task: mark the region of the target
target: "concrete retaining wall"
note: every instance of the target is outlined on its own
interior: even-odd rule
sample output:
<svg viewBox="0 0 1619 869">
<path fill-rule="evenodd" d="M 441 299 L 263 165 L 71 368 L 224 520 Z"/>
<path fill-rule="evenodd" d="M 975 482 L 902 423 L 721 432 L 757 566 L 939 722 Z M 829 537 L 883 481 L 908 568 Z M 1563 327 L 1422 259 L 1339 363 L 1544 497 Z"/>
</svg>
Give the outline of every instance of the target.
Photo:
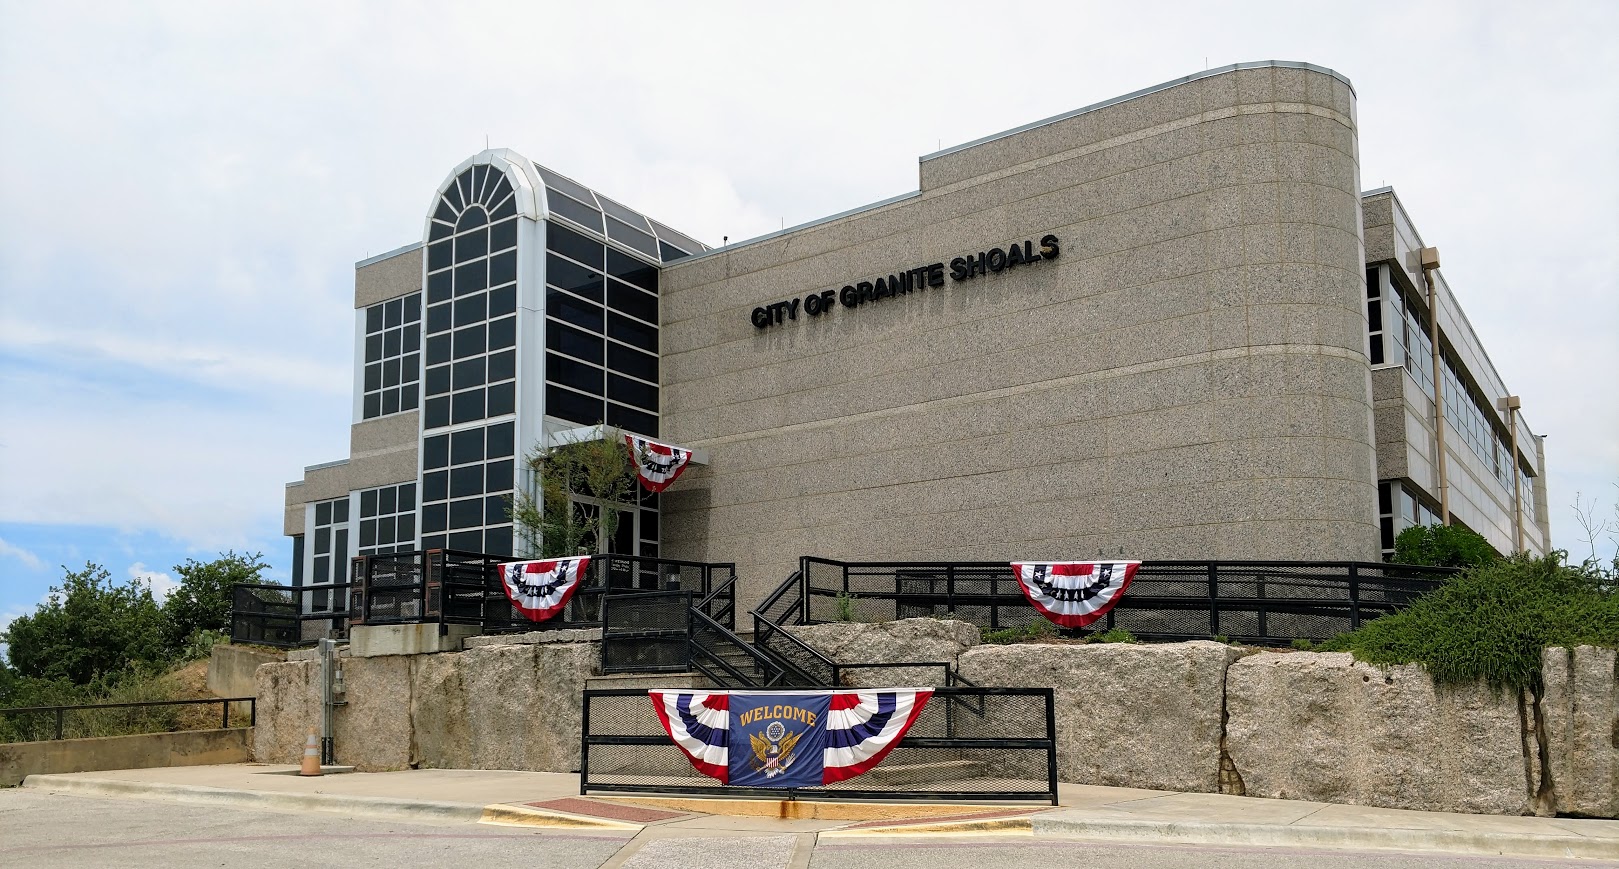
<svg viewBox="0 0 1619 869">
<path fill-rule="evenodd" d="M 104 737 L 0 744 L 0 787 L 16 787 L 27 775 L 161 767 L 242 763 L 252 759 L 250 727 Z"/>
<path fill-rule="evenodd" d="M 220 643 L 212 648 L 206 680 L 207 690 L 218 697 L 243 697 L 254 696 L 256 691 L 255 671 L 262 664 L 286 661 L 286 654 L 259 648 Z"/>
<path fill-rule="evenodd" d="M 1469 686 L 1439 690 L 1419 666 L 1371 667 L 1343 654 L 1243 650 L 1211 643 L 976 646 L 954 623 L 822 626 L 794 632 L 836 660 L 949 660 L 972 683 L 987 686 L 1047 686 L 1055 688 L 1060 780 L 1074 783 L 1255 796 L 1422 810 L 1503 814 L 1619 816 L 1619 692 L 1614 649 L 1547 649 L 1542 697 Z M 344 659 L 348 705 L 336 711 L 336 760 L 367 771 L 422 767 L 577 771 L 582 688 L 599 667 L 600 644 L 544 634 L 487 639 L 465 652 Z M 257 670 L 259 707 L 253 754 L 260 762 L 296 762 L 309 728 L 320 722 L 317 661 L 266 664 Z M 927 679 L 921 670 L 859 672 L 861 684 L 897 684 L 892 677 Z M 891 655 L 866 657 L 876 645 L 889 645 Z"/>
</svg>

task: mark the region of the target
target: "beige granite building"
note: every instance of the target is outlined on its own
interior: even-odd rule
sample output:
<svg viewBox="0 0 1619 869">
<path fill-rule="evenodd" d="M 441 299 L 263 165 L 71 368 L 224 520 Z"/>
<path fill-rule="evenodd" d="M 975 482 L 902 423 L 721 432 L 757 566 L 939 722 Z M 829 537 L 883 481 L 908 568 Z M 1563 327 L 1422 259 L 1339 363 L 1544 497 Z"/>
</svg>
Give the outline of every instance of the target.
<svg viewBox="0 0 1619 869">
<path fill-rule="evenodd" d="M 1263 62 L 1214 69 L 923 157 L 917 192 L 715 250 L 507 150 L 483 151 L 452 171 L 433 200 L 420 242 L 358 264 L 356 283 L 356 389 L 350 458 L 309 468 L 287 491 L 287 533 L 293 537 L 298 584 L 331 583 L 354 554 L 444 547 L 510 554 L 515 546 L 504 504 L 523 480 L 518 457 L 556 432 L 601 423 L 703 450 L 708 462 L 630 513 L 614 551 L 737 563 L 749 604 L 809 554 L 857 560 L 1056 559 L 1119 553 L 1146 559 L 1378 560 L 1400 529 L 1448 513 L 1502 551 L 1547 549 L 1543 445 L 1518 412 L 1500 409 L 1508 394 L 1440 272 L 1430 268 L 1439 315 L 1443 433 L 1437 432 L 1422 241 L 1392 189 L 1360 192 L 1354 89 L 1341 74 L 1303 63 Z"/>
</svg>

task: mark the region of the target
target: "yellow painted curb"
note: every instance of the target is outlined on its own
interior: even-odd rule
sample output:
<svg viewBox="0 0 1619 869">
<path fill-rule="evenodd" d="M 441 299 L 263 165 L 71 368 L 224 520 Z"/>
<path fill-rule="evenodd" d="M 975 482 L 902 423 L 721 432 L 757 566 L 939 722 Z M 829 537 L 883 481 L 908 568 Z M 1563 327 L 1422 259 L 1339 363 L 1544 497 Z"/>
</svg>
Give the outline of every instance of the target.
<svg viewBox="0 0 1619 869">
<path fill-rule="evenodd" d="M 1021 817 L 934 823 L 900 824 L 854 828 L 845 828 L 822 831 L 818 836 L 835 838 L 868 836 L 955 835 L 1033 835 L 1033 824 L 1029 817 Z"/>
<path fill-rule="evenodd" d="M 643 829 L 644 825 L 536 809 L 531 807 L 500 804 L 492 804 L 484 807 L 478 823 L 496 825 L 620 831 L 636 833 Z"/>
<path fill-rule="evenodd" d="M 1003 811 L 1011 807 L 1003 805 L 952 804 L 848 803 L 754 799 L 715 799 L 697 798 L 593 796 L 592 799 L 685 812 L 722 816 L 743 816 L 803 820 L 808 819 L 858 821 L 893 820 L 946 815 L 950 816 L 983 812 Z"/>
</svg>

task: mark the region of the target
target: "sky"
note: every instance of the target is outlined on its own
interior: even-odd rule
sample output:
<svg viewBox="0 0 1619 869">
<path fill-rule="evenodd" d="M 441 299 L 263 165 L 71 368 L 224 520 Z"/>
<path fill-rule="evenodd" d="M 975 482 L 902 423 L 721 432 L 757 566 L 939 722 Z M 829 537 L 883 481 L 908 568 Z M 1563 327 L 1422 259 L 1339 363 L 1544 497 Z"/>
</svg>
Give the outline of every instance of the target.
<svg viewBox="0 0 1619 869">
<path fill-rule="evenodd" d="M 487 146 L 512 148 L 705 241 L 740 240 L 916 189 L 919 155 L 1215 66 L 1262 59 L 1304 60 L 1345 74 L 1357 90 L 1362 188 L 1394 186 L 1427 242 L 1443 249 L 1444 273 L 1533 430 L 1546 434 L 1553 543 L 1582 557 L 1590 550 L 1571 509 L 1576 493 L 1613 519 L 1619 473 L 1619 4 L 1601 2 L 949 3 L 92 3 L 0 1 L 0 624 L 35 607 L 63 571 L 91 561 L 167 588 L 175 564 L 229 550 L 264 553 L 276 580 L 289 578 L 290 543 L 281 534 L 283 487 L 307 465 L 346 457 L 351 405 L 353 263 L 418 240 L 431 194 L 453 166 Z"/>
</svg>

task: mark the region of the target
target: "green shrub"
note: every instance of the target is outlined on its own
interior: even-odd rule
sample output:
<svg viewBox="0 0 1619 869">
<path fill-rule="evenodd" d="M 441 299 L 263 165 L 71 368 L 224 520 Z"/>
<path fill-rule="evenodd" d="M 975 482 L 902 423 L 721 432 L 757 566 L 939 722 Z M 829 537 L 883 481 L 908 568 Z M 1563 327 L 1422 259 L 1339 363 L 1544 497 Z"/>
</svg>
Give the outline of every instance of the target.
<svg viewBox="0 0 1619 869">
<path fill-rule="evenodd" d="M 1088 641 L 1095 643 L 1117 643 L 1136 644 L 1140 641 L 1127 630 L 1115 627 L 1104 632 L 1092 635 Z"/>
<path fill-rule="evenodd" d="M 1436 524 L 1427 526 L 1413 526 L 1402 531 L 1395 540 L 1394 562 L 1402 564 L 1462 568 L 1480 566 L 1496 561 L 1500 556 L 1481 535 L 1460 526 Z"/>
<path fill-rule="evenodd" d="M 1048 621 L 1040 619 L 1022 627 L 1012 627 L 982 633 L 982 643 L 1002 645 L 1044 640 L 1056 636 L 1056 628 Z"/>
<path fill-rule="evenodd" d="M 838 622 L 851 622 L 855 621 L 854 603 L 857 596 L 845 592 L 841 592 L 836 595 L 836 614 Z"/>
<path fill-rule="evenodd" d="M 1321 643 L 1319 651 L 1351 651 L 1358 660 L 1377 665 L 1421 663 L 1439 685 L 1483 680 L 1494 689 L 1539 688 L 1541 673 L 1541 652 L 1545 647 L 1582 645 L 1619 646 L 1619 595 L 1604 587 L 1600 576 L 1585 568 L 1564 565 L 1562 552 L 1542 557 L 1520 555 L 1474 567 L 1452 578 L 1404 610 L 1371 621 L 1358 630 Z"/>
<path fill-rule="evenodd" d="M 1301 651 L 1310 651 L 1315 649 L 1315 644 L 1311 641 L 1307 639 L 1295 639 L 1290 643 L 1291 648 Z"/>
</svg>

